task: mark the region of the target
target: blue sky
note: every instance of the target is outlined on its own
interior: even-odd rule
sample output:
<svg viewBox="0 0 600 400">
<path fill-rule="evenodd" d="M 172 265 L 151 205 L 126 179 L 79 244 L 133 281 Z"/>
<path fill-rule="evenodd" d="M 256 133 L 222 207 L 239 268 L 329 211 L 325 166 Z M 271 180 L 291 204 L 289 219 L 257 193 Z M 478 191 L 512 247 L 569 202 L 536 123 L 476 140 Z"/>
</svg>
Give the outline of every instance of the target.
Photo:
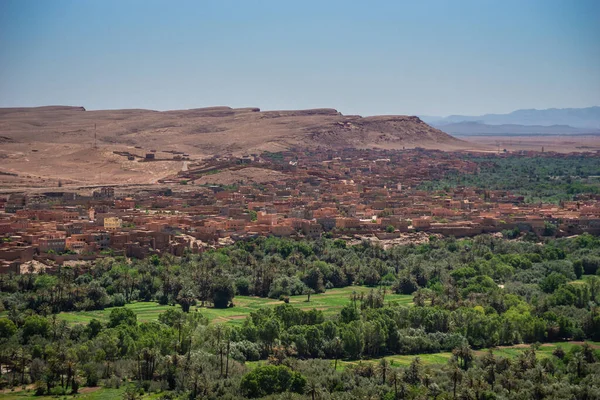
<svg viewBox="0 0 600 400">
<path fill-rule="evenodd" d="M 0 106 L 81 105 L 88 109 L 145 108 L 161 110 L 223 105 L 235 107 L 254 106 L 267 109 L 335 108 L 346 114 L 419 114 L 434 115 L 500 113 L 522 108 L 577 107 L 600 105 L 600 0 L 512 0 L 326 1 L 261 1 L 71 0 L 0 0 Z"/>
</svg>

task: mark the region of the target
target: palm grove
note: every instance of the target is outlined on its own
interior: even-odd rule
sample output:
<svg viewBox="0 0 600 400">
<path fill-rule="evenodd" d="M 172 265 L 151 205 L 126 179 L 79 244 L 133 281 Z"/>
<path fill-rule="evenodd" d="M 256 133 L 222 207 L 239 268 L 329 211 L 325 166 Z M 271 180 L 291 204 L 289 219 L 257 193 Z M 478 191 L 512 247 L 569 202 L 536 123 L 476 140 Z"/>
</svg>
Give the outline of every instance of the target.
<svg viewBox="0 0 600 400">
<path fill-rule="evenodd" d="M 600 239 L 586 234 L 574 238 L 548 239 L 543 243 L 484 235 L 464 240 L 431 238 L 428 244 L 382 248 L 365 242 L 351 247 L 341 240 L 294 241 L 274 238 L 259 238 L 199 255 L 154 257 L 141 261 L 108 257 L 87 268 L 63 268 L 56 274 L 0 275 L 3 316 L 0 320 L 0 381 L 5 388 L 33 383 L 39 395 L 77 392 L 83 386 L 126 388 L 125 395 L 133 399 L 142 393 L 157 392 L 164 398 L 231 398 L 272 396 L 325 398 L 462 399 L 519 398 L 600 399 L 600 355 L 595 345 L 557 347 L 549 358 L 540 356 L 540 343 L 592 340 L 600 342 Z M 356 293 L 331 316 L 311 307 L 308 301 L 302 309 L 289 304 L 289 296 L 310 294 L 353 285 L 372 286 L 372 291 Z M 204 309 L 236 307 L 236 295 L 270 297 L 276 305 L 255 310 L 240 324 L 225 324 L 207 320 Z M 139 322 L 135 313 L 123 305 L 139 300 L 175 305 L 152 322 Z M 107 323 L 93 320 L 86 324 L 68 324 L 58 314 L 65 311 L 84 312 L 112 307 Z M 485 349 L 524 343 L 532 346 L 512 357 L 501 357 Z M 453 352 L 447 364 L 425 364 L 421 358 L 437 352 Z M 407 306 L 385 300 L 390 292 L 412 295 L 414 305 Z M 396 354 L 416 356 L 409 366 L 394 365 L 384 357 Z"/>
</svg>

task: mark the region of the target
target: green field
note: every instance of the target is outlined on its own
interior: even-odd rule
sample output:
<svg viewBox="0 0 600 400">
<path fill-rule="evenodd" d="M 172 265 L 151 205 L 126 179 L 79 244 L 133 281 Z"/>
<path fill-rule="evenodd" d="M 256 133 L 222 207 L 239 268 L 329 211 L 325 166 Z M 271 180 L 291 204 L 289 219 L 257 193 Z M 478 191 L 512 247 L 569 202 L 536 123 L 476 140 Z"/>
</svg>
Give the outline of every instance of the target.
<svg viewBox="0 0 600 400">
<path fill-rule="evenodd" d="M 353 292 L 360 293 L 366 293 L 373 288 L 359 286 L 329 289 L 324 293 L 311 295 L 310 302 L 306 302 L 307 296 L 291 296 L 289 304 L 304 310 L 317 309 L 323 311 L 325 315 L 332 315 L 339 311 L 344 305 L 348 303 Z M 192 307 L 192 311 L 197 310 L 208 317 L 211 322 L 225 322 L 233 324 L 240 324 L 251 312 L 264 307 L 271 307 L 284 303 L 281 301 L 272 299 L 246 296 L 236 296 L 233 301 L 236 307 L 224 309 L 218 309 L 206 307 Z M 139 322 L 145 322 L 157 320 L 159 314 L 171 308 L 180 308 L 177 306 L 160 305 L 154 302 L 135 302 L 124 306 L 135 312 Z M 73 312 L 65 312 L 58 314 L 58 318 L 71 323 L 82 323 L 86 324 L 93 318 L 107 323 L 111 308 L 105 310 Z M 388 293 L 385 298 L 385 302 L 396 302 L 407 305 L 412 304 L 412 295 L 401 295 Z"/>
<path fill-rule="evenodd" d="M 569 282 L 569 284 L 583 284 L 587 281 L 584 280 L 588 277 L 595 276 L 593 275 L 585 275 L 584 273 L 580 279 L 574 280 Z"/>
<path fill-rule="evenodd" d="M 5 400 L 31 400 L 38 399 L 42 400 L 47 399 L 70 399 L 93 400 L 109 400 L 122 398 L 125 391 L 123 387 L 119 389 L 98 388 L 82 388 L 80 394 L 74 395 L 54 396 L 35 396 L 34 391 L 32 390 L 22 391 L 17 389 L 13 392 L 7 391 L 0 392 L 0 399 Z M 151 397 L 144 397 L 145 400 Z"/>
<path fill-rule="evenodd" d="M 383 358 L 389 361 L 392 366 L 399 367 L 405 367 L 409 365 L 415 357 L 419 357 L 423 364 L 435 365 L 436 364 L 445 364 L 452 356 L 452 352 L 441 352 L 437 353 L 414 355 L 394 355 Z M 537 351 L 537 357 L 540 359 L 550 357 L 555 349 L 560 346 L 567 352 L 573 347 L 582 345 L 584 342 L 556 342 L 542 344 Z M 511 346 L 501 346 L 493 349 L 493 353 L 498 357 L 515 358 L 524 350 L 529 348 L 529 345 L 522 344 Z M 344 368 L 349 365 L 357 364 L 360 362 L 377 362 L 379 359 L 373 360 L 349 361 L 338 361 L 338 368 Z M 585 341 L 596 349 L 600 349 L 600 342 Z M 488 349 L 475 350 L 476 356 L 480 356 L 486 353 Z"/>
<path fill-rule="evenodd" d="M 408 367 L 415 357 L 419 357 L 421 361 L 424 365 L 443 365 L 447 363 L 452 356 L 452 352 L 442 352 L 438 353 L 410 355 L 394 355 L 383 357 L 390 362 L 391 367 Z M 575 346 L 580 346 L 584 342 L 558 342 L 542 344 L 537 351 L 537 358 L 540 359 L 550 357 L 555 349 L 560 346 L 566 353 Z M 504 346 L 493 348 L 493 353 L 498 357 L 515 358 L 526 349 L 530 348 L 530 345 L 521 344 L 512 346 Z M 338 360 L 337 369 L 342 370 L 349 366 L 367 363 L 375 363 L 380 362 L 381 358 L 375 359 L 353 360 Z M 251 369 L 266 363 L 266 361 L 262 361 L 246 362 L 245 365 Z M 475 355 L 479 357 L 487 353 L 488 349 L 474 350 Z M 585 341 L 596 349 L 600 349 L 600 342 Z M 330 360 L 333 366 L 334 361 Z"/>
<path fill-rule="evenodd" d="M 70 399 L 93 400 L 104 400 L 123 399 L 125 392 L 125 386 L 120 387 L 122 388 L 115 389 L 100 387 L 82 387 L 77 395 L 70 395 L 36 396 L 34 391 L 29 386 L 26 391 L 23 391 L 18 388 L 12 393 L 10 390 L 0 391 L 0 399 L 5 400 L 37 400 L 62 399 L 66 400 Z M 141 400 L 155 400 L 161 398 L 164 393 L 147 393 L 144 395 L 137 398 Z"/>
</svg>

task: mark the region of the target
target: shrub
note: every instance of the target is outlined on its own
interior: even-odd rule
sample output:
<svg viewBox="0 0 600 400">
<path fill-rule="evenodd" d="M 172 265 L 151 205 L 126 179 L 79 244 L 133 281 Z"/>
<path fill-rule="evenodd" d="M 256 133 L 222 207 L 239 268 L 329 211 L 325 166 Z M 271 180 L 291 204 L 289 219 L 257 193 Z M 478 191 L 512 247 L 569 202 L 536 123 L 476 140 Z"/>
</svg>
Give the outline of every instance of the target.
<svg viewBox="0 0 600 400">
<path fill-rule="evenodd" d="M 241 389 L 245 396 L 252 398 L 263 397 L 272 394 L 288 391 L 302 394 L 306 385 L 306 378 L 298 372 L 294 372 L 289 368 L 285 366 L 280 366 L 268 365 L 258 367 L 244 376 L 241 381 Z"/>
<path fill-rule="evenodd" d="M 279 299 L 283 297 L 297 295 L 302 295 L 306 289 L 306 285 L 296 277 L 287 277 L 283 276 L 275 279 L 271 285 L 269 290 L 268 297 L 272 298 Z"/>
<path fill-rule="evenodd" d="M 93 387 L 98 385 L 99 378 L 98 369 L 95 363 L 88 363 L 83 366 L 83 375 L 85 379 L 85 385 L 89 387 Z"/>
<path fill-rule="evenodd" d="M 135 326 L 137 323 L 137 316 L 132 310 L 122 307 L 118 308 L 112 309 L 109 317 L 109 321 L 108 326 L 111 327 L 115 327 L 120 325 L 124 325 Z"/>
<path fill-rule="evenodd" d="M 124 295 L 121 293 L 117 293 L 112 296 L 111 297 L 111 305 L 114 307 L 122 307 L 126 304 L 126 300 Z"/>
<path fill-rule="evenodd" d="M 258 344 L 247 340 L 243 340 L 243 341 L 231 343 L 231 357 L 236 360 L 241 362 L 250 361 L 255 361 L 259 360 L 261 356 L 260 347 Z"/>
<path fill-rule="evenodd" d="M 237 278 L 234 284 L 235 285 L 236 293 L 239 295 L 246 296 L 250 294 L 250 282 L 248 278 L 244 277 L 240 277 L 238 278 Z"/>
</svg>

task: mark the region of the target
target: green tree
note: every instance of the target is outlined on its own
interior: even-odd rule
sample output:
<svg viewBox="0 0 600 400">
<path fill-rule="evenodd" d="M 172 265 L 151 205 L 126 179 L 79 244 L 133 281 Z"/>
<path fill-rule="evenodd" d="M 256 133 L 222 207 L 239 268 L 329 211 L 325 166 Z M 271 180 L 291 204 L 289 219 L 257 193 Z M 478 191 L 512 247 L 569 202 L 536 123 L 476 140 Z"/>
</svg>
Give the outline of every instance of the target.
<svg viewBox="0 0 600 400">
<path fill-rule="evenodd" d="M 325 290 L 325 286 L 323 282 L 323 274 L 319 268 L 315 267 L 309 269 L 306 274 L 303 280 L 306 285 L 316 293 L 323 293 Z"/>
<path fill-rule="evenodd" d="M 101 322 L 96 319 L 91 319 L 86 328 L 86 332 L 90 340 L 94 338 L 102 331 L 103 327 Z"/>
<path fill-rule="evenodd" d="M 7 318 L 1 318 L 0 321 L 0 339 L 7 339 L 14 335 L 17 331 L 17 328 L 13 321 Z"/>
<path fill-rule="evenodd" d="M 313 380 L 309 382 L 308 383 L 306 387 L 306 394 L 310 396 L 312 400 L 314 400 L 320 396 L 322 392 L 322 386 L 315 381 Z"/>
<path fill-rule="evenodd" d="M 299 373 L 292 370 L 285 366 L 280 366 L 268 365 L 266 366 L 260 366 L 243 376 L 240 385 L 241 390 L 244 395 L 251 398 L 263 397 L 272 394 L 288 391 L 301 394 L 304 392 L 307 385 L 307 381 L 305 377 Z"/>
<path fill-rule="evenodd" d="M 378 366 L 378 371 L 382 378 L 382 385 L 384 385 L 385 384 L 387 375 L 390 370 L 390 366 L 389 361 L 388 361 L 384 358 L 383 358 L 379 361 Z"/>
<path fill-rule="evenodd" d="M 137 317 L 134 311 L 130 309 L 122 307 L 112 309 L 109 318 L 108 327 L 116 327 L 120 325 L 135 326 L 137 323 Z"/>
<path fill-rule="evenodd" d="M 251 218 L 251 221 L 257 221 L 257 212 L 253 210 L 249 210 L 248 212 Z"/>
<path fill-rule="evenodd" d="M 552 272 L 541 281 L 539 285 L 542 290 L 547 293 L 551 293 L 555 291 L 559 286 L 566 284 L 568 280 L 563 274 L 556 272 Z"/>
<path fill-rule="evenodd" d="M 258 326 L 258 337 L 263 343 L 265 347 L 269 353 L 272 351 L 273 345 L 280 335 L 281 328 L 280 324 L 278 320 L 274 318 L 270 318 L 262 324 Z"/>
<path fill-rule="evenodd" d="M 463 345 L 452 350 L 452 352 L 454 357 L 456 357 L 458 364 L 464 370 L 468 370 L 474 358 L 473 353 L 469 345 Z"/>
<path fill-rule="evenodd" d="M 196 304 L 196 298 L 192 290 L 192 289 L 187 288 L 189 289 L 184 289 L 180 291 L 177 297 L 177 302 L 181 307 L 183 312 L 188 313 L 193 305 Z"/>
<path fill-rule="evenodd" d="M 543 236 L 554 236 L 556 233 L 558 229 L 557 225 L 551 223 L 547 221 L 546 221 L 544 225 Z"/>
<path fill-rule="evenodd" d="M 211 290 L 212 301 L 215 308 L 226 308 L 233 299 L 235 294 L 234 286 L 231 280 L 225 277 L 222 277 L 217 279 L 212 283 Z"/>
<path fill-rule="evenodd" d="M 405 372 L 404 377 L 405 382 L 411 385 L 417 385 L 421 383 L 422 375 L 422 367 L 421 362 L 419 357 L 415 357 L 412 361 L 408 368 Z"/>
<path fill-rule="evenodd" d="M 584 269 L 582 260 L 575 260 L 573 263 L 573 267 L 576 278 L 579 279 L 581 278 L 584 272 Z"/>
<path fill-rule="evenodd" d="M 588 276 L 590 277 L 586 277 L 585 282 L 588 288 L 589 288 L 590 296 L 591 300 L 594 301 L 598 303 L 600 299 L 600 277 L 596 276 Z"/>
<path fill-rule="evenodd" d="M 354 359 L 358 359 L 362 354 L 364 346 L 364 341 L 362 325 L 362 321 L 351 321 L 342 331 L 342 337 L 343 347 L 346 354 L 349 358 Z"/>
<path fill-rule="evenodd" d="M 22 334 L 23 340 L 26 344 L 32 336 L 37 335 L 44 337 L 48 336 L 50 329 L 50 325 L 49 321 L 45 318 L 37 315 L 31 315 L 25 319 L 22 329 Z"/>
<path fill-rule="evenodd" d="M 452 388 L 453 398 L 456 399 L 457 397 L 457 390 L 458 386 L 461 382 L 463 377 L 463 373 L 455 357 L 452 357 L 448 363 L 448 375 L 452 383 Z"/>
</svg>

